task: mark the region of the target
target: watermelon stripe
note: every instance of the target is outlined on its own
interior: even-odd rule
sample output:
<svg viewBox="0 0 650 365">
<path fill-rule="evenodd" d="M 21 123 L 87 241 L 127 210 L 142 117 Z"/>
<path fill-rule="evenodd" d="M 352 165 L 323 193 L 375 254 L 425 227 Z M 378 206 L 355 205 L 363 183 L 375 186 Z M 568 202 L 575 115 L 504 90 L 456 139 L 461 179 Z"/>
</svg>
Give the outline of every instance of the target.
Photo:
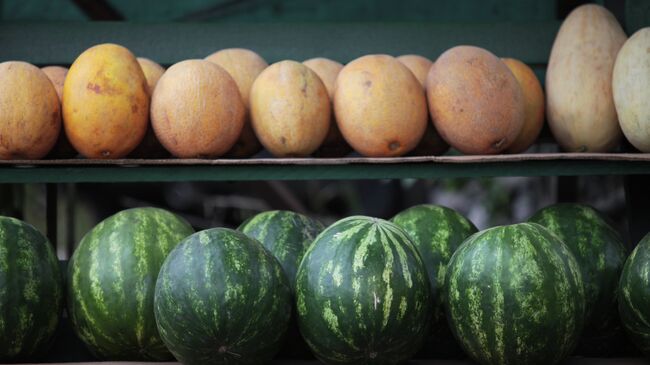
<svg viewBox="0 0 650 365">
<path fill-rule="evenodd" d="M 427 328 L 430 301 L 427 276 L 421 260 L 408 236 L 396 226 L 380 219 L 365 217 L 350 217 L 334 224 L 320 234 L 305 255 L 298 271 L 296 289 L 299 324 L 304 337 L 317 358 L 330 364 L 378 362 L 395 363 L 406 360 L 416 351 Z"/>
<path fill-rule="evenodd" d="M 576 261 L 566 246 L 548 231 L 540 226 L 531 224 L 519 224 L 510 226 L 492 228 L 474 235 L 464 242 L 452 257 L 446 279 L 446 310 L 450 325 L 457 339 L 472 358 L 483 364 L 551 364 L 559 362 L 572 351 L 581 331 L 584 312 L 584 297 L 581 275 Z"/>
</svg>

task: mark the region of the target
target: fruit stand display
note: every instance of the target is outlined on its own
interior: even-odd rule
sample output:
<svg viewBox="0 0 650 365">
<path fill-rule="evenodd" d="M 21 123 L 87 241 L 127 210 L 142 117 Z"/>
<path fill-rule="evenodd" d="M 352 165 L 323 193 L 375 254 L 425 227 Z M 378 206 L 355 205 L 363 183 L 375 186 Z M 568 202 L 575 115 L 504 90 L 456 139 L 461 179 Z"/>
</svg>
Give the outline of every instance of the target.
<svg viewBox="0 0 650 365">
<path fill-rule="evenodd" d="M 55 313 L 62 310 L 65 290 L 67 332 L 54 340 L 55 361 L 91 360 L 86 353 L 78 354 L 79 338 L 94 357 L 113 360 L 168 361 L 173 357 L 186 364 L 269 362 L 288 335 L 292 344 L 326 363 L 402 363 L 418 352 L 423 341 L 451 347 L 452 332 L 467 355 L 481 363 L 557 363 L 573 352 L 578 342 L 611 334 L 617 320 L 618 273 L 623 269 L 620 315 L 640 350 L 647 352 L 647 326 L 637 306 L 645 301 L 639 276 L 647 275 L 648 253 L 647 190 L 650 163 L 645 132 L 634 119 L 648 91 L 629 75 L 649 38 L 643 32 L 623 47 L 625 58 L 614 71 L 614 80 L 601 76 L 627 38 L 613 16 L 600 7 L 586 7 L 565 23 L 491 24 L 374 23 L 268 24 L 0 23 L 0 61 L 21 60 L 42 67 L 55 86 L 41 100 L 53 113 L 27 115 L 44 123 L 34 126 L 38 148 L 25 148 L 21 139 L 0 142 L 0 183 L 108 183 L 127 182 L 471 178 L 505 176 L 624 176 L 631 243 L 627 244 L 594 209 L 576 204 L 560 204 L 544 208 L 524 223 L 478 231 L 470 221 L 451 209 L 426 205 L 411 207 L 389 220 L 357 216 L 345 218 L 328 227 L 299 213 L 276 211 L 260 213 L 235 230 L 215 228 L 195 233 L 186 220 L 159 208 L 139 208 L 123 211 L 104 220 L 86 235 L 65 267 L 63 285 L 46 238 L 32 227 L 12 218 L 0 218 L 0 232 L 15 235 L 23 251 L 7 253 L 17 262 L 7 270 L 27 277 L 18 283 L 27 294 L 39 289 Z M 15 308 L 15 333 L 3 332 L 8 362 L 36 354 L 57 325 L 51 318 L 43 332 L 33 333 L 34 350 L 5 339 L 23 336 L 29 322 L 22 308 Z M 533 98 L 519 86 L 536 77 L 546 81 L 550 130 L 541 131 L 544 111 L 540 87 Z M 576 358 L 566 360 L 572 364 L 644 363 L 639 359 Z M 574 48 L 601 42 L 594 60 L 580 59 Z M 66 141 L 49 129 L 48 118 L 59 118 L 63 113 Z M 586 83 L 603 93 L 591 99 L 571 88 Z M 48 188 L 48 220 L 55 218 L 56 190 Z M 557 152 L 523 153 L 536 140 Z M 469 92 L 452 77 L 460 73 L 476 87 Z M 25 252 L 46 263 L 37 274 Z M 279 358 L 274 363 L 313 364 L 317 361 Z M 366 56 L 375 54 L 421 55 L 437 62 L 433 66 L 423 57 Z M 581 25 L 596 18 L 600 26 L 583 33 Z M 612 91 L 621 122 L 612 124 Z M 466 362 L 416 359 L 415 364 Z M 117 125 L 109 137 L 101 136 L 106 124 Z M 275 157 L 251 157 L 263 147 Z M 629 247 L 641 244 L 623 268 Z M 30 75 L 29 64 L 8 65 Z M 44 82 L 44 77 L 25 78 L 31 86 Z M 36 274 L 48 276 L 49 282 L 30 282 Z M 115 313 L 111 308 L 136 307 L 134 312 Z M 214 104 L 202 103 L 201 95 L 214 95 Z M 538 122 L 522 126 L 526 116 L 535 115 Z M 619 143 L 624 135 L 639 152 Z M 364 124 L 367 119 L 405 123 Z M 178 97 L 199 90 L 194 101 Z M 279 99 L 300 100 L 300 109 Z M 53 66 L 74 64 L 69 73 Z M 295 127 L 306 119 L 311 128 Z M 368 97 L 373 86 L 380 97 Z M 58 98 L 65 100 L 61 109 L 55 107 Z M 597 128 L 579 125 L 595 121 Z M 113 84 L 99 77 L 116 77 Z M 75 149 L 86 158 L 73 158 Z M 452 145 L 454 153 L 442 155 Z"/>
</svg>

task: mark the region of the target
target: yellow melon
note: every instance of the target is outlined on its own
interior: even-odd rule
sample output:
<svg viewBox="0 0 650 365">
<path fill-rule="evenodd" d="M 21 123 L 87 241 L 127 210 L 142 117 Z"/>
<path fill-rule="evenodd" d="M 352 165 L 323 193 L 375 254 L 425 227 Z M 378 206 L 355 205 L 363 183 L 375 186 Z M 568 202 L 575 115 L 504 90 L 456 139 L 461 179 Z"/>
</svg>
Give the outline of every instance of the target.
<svg viewBox="0 0 650 365">
<path fill-rule="evenodd" d="M 258 138 L 267 150 L 277 157 L 292 157 L 307 156 L 314 152 L 322 143 L 329 129 L 331 109 L 326 87 L 316 73 L 303 64 L 293 61 L 281 61 L 270 66 L 261 73 L 255 81 L 252 87 L 250 97 L 252 124 Z"/>
<path fill-rule="evenodd" d="M 171 66 L 160 79 L 153 93 L 151 109 L 152 126 L 158 139 L 169 152 L 180 158 L 212 158 L 220 156 L 228 151 L 239 137 L 244 124 L 245 107 L 234 80 L 223 68 L 205 60 L 186 60 Z"/>
<path fill-rule="evenodd" d="M 250 157 L 260 151 L 262 147 L 255 135 L 250 120 L 250 104 L 249 100 L 250 90 L 254 81 L 257 77 L 268 65 L 266 61 L 258 54 L 251 50 L 240 48 L 230 48 L 218 51 L 205 58 L 206 60 L 214 63 L 225 69 L 233 78 L 236 82 L 245 105 L 247 109 L 247 114 L 243 130 L 239 138 L 233 147 L 226 155 L 227 157 L 240 158 Z"/>
<path fill-rule="evenodd" d="M 147 129 L 149 104 L 150 99 L 144 74 L 134 55 L 127 48 L 114 44 L 102 44 L 90 48 L 82 53 L 71 66 L 65 81 L 63 92 L 63 115 L 66 134 L 70 142 L 78 152 L 89 158 L 106 159 L 124 157 L 140 143 Z"/>
</svg>

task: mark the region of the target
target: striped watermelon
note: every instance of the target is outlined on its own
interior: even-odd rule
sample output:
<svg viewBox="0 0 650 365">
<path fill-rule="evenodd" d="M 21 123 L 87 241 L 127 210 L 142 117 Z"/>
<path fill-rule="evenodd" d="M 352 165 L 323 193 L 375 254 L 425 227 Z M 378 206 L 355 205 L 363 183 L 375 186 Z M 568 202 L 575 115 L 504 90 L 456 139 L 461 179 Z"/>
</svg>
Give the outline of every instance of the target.
<svg viewBox="0 0 650 365">
<path fill-rule="evenodd" d="M 441 316 L 443 294 L 441 291 L 444 285 L 444 278 L 447 265 L 452 255 L 465 239 L 477 232 L 477 228 L 466 218 L 454 210 L 443 206 L 431 205 L 418 205 L 404 210 L 390 220 L 405 230 L 412 239 L 424 263 L 427 270 L 434 305 L 433 310 L 433 323 L 437 324 Z"/>
<path fill-rule="evenodd" d="M 5 362 L 24 361 L 42 355 L 49 347 L 63 307 L 63 283 L 58 261 L 51 244 L 35 227 L 14 218 L 0 216 L 0 361 Z"/>
<path fill-rule="evenodd" d="M 171 359 L 171 355 L 165 347 L 157 331 L 153 310 L 155 282 L 161 265 L 168 254 L 179 242 L 193 232 L 192 227 L 180 217 L 162 209 L 152 208 L 135 208 L 122 211 L 104 220 L 84 236 L 69 262 L 68 271 L 68 310 L 75 331 L 94 355 L 102 359 L 127 360 L 162 360 Z"/>
<path fill-rule="evenodd" d="M 291 309 L 291 294 L 288 281 L 278 261 L 258 242 L 237 231 L 224 228 L 215 228 L 199 232 L 189 237 L 170 253 L 161 269 L 156 286 L 155 299 L 155 314 L 160 333 L 165 343 L 177 359 L 186 365 L 237 364 L 261 364 L 270 361 L 279 348 L 289 320 Z"/>
<path fill-rule="evenodd" d="M 427 332 L 431 313 L 430 289 L 426 271 L 421 259 L 407 233 L 393 223 L 375 218 L 356 216 L 338 221 L 320 234 L 305 255 L 298 270 L 296 288 L 298 321 L 303 336 L 317 358 L 328 364 L 361 364 L 365 363 L 390 364 L 405 362 L 418 350 L 424 336 Z"/>
<path fill-rule="evenodd" d="M 630 338 L 634 343 L 646 356 L 650 357 L 650 234 L 647 234 L 639 243 L 628 258 L 624 266 L 620 279 L 618 294 L 618 309 L 621 320 Z"/>
<path fill-rule="evenodd" d="M 585 311 L 585 337 L 595 337 L 610 333 L 616 333 L 612 329 L 616 323 L 616 293 L 618 286 L 618 281 L 627 255 L 622 239 L 618 232 L 610 226 L 594 208 L 585 205 L 575 204 L 557 204 L 542 209 L 532 216 L 529 221 L 543 225 L 557 235 L 569 248 L 577 260 L 580 266 L 585 287 L 586 306 Z"/>
<path fill-rule="evenodd" d="M 450 260 L 445 279 L 446 292 L 445 309 L 450 327 L 468 355 L 481 364 L 556 364 L 566 357 L 572 350 L 577 342 L 583 326 L 585 300 L 580 269 L 575 258 L 558 237 L 542 226 L 532 223 L 523 223 L 514 225 L 497 227 L 474 234 L 459 247 Z"/>
<path fill-rule="evenodd" d="M 433 301 L 433 310 L 431 330 L 419 355 L 429 357 L 459 357 L 463 352 L 453 338 L 445 319 L 442 309 L 444 281 L 445 272 L 450 258 L 455 251 L 465 239 L 477 231 L 476 227 L 466 218 L 454 210 L 443 206 L 425 204 L 412 207 L 401 212 L 390 220 L 405 230 L 412 239 L 426 267 L 430 284 Z"/>
<path fill-rule="evenodd" d="M 290 281 L 291 287 L 295 289 L 295 278 L 297 269 L 304 254 L 315 238 L 324 228 L 320 222 L 299 213 L 277 210 L 260 213 L 243 223 L 238 230 L 257 240 L 278 259 Z"/>
</svg>

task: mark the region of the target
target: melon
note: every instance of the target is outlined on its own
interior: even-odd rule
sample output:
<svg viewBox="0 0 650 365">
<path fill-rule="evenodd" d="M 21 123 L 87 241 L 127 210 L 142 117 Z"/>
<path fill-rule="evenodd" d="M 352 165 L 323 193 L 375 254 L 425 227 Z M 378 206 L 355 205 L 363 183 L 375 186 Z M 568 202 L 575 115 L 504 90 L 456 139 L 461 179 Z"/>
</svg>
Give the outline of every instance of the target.
<svg viewBox="0 0 650 365">
<path fill-rule="evenodd" d="M 258 54 L 251 50 L 240 48 L 231 48 L 218 51 L 205 58 L 206 60 L 214 63 L 225 69 L 232 77 L 237 85 L 247 110 L 246 118 L 242 132 L 239 138 L 233 147 L 226 155 L 227 157 L 240 158 L 250 157 L 260 151 L 262 147 L 256 137 L 250 121 L 250 91 L 253 83 L 257 77 L 268 65 L 266 61 Z"/>
<path fill-rule="evenodd" d="M 28 63 L 15 61 L 0 63 L 0 128 L 0 159 L 6 160 L 25 159 L 39 159 L 45 157 L 55 144 L 61 129 L 61 112 L 60 105 L 56 90 L 46 74 L 38 68 Z"/>
<path fill-rule="evenodd" d="M 442 138 L 436 130 L 431 121 L 428 121 L 426 130 L 419 143 L 409 154 L 413 156 L 439 155 L 443 154 L 449 149 L 449 145 Z M 397 58 L 401 62 L 411 71 L 421 84 L 424 89 L 426 85 L 426 79 L 433 62 L 427 58 L 419 55 L 404 55 Z"/>
<path fill-rule="evenodd" d="M 626 138 L 635 148 L 646 153 L 650 152 L 650 91 L 648 87 L 650 83 L 650 26 L 638 31 L 627 40 L 618 53 L 614 67 L 612 80 L 613 96 L 619 123 Z"/>
<path fill-rule="evenodd" d="M 230 150 L 240 136 L 244 124 L 246 112 L 245 106 L 234 80 L 223 68 L 205 60 L 186 60 L 171 66 L 159 80 L 152 97 L 151 112 L 151 122 L 157 138 L 168 151 L 178 158 L 213 158 L 221 156 Z"/>
<path fill-rule="evenodd" d="M 59 133 L 56 144 L 50 151 L 46 157 L 55 159 L 68 158 L 74 157 L 77 153 L 73 146 L 72 146 L 68 140 L 64 130 Z M 68 72 L 67 68 L 59 66 L 49 66 L 41 68 L 41 69 L 48 77 L 54 86 L 60 103 L 62 102 L 64 82 Z"/>
<path fill-rule="evenodd" d="M 612 92 L 612 71 L 619 50 L 627 38 L 623 30 L 613 14 L 603 7 L 595 4 L 587 4 L 574 9 L 563 22 L 553 44 L 546 73 L 546 109 L 549 126 L 557 142 L 563 150 L 570 152 L 608 152 L 619 144 L 622 134 L 617 118 Z"/>
<path fill-rule="evenodd" d="M 488 51 L 474 46 L 457 46 L 446 51 L 439 57 L 429 71 L 426 87 L 430 114 L 436 129 L 445 141 L 464 154 L 497 154 L 507 149 L 518 137 L 523 127 L 525 115 L 523 93 L 514 75 L 500 59 Z"/>
<path fill-rule="evenodd" d="M 406 232 L 393 223 L 375 218 L 360 216 L 353 216 L 334 223 L 318 236 L 306 253 L 298 269 L 296 284 L 296 298 L 299 326 L 304 338 L 316 357 L 327 364 L 397 364 L 407 362 L 419 348 L 428 329 L 431 312 L 431 296 L 426 269 L 411 239 Z"/>
<path fill-rule="evenodd" d="M 330 100 L 333 101 L 336 80 L 340 71 L 344 67 L 341 63 L 322 57 L 316 57 L 302 62 L 318 75 L 323 82 L 327 90 Z M 332 118 L 327 136 L 318 150 L 313 155 L 317 157 L 342 157 L 351 152 L 351 148 L 342 136 L 335 119 L 335 114 L 331 113 Z"/>
<path fill-rule="evenodd" d="M 185 220 L 170 212 L 156 208 L 134 208 L 119 212 L 102 221 L 83 237 L 68 264 L 68 313 L 76 334 L 96 357 L 106 360 L 155 361 L 171 360 L 171 355 L 160 338 L 154 316 L 153 305 L 156 280 L 160 268 L 170 251 L 186 237 L 193 233 L 193 229 Z"/>
<path fill-rule="evenodd" d="M 556 235 L 537 223 L 521 223 L 513 225 L 496 227 L 474 234 L 464 241 L 451 258 L 445 276 L 445 310 L 451 330 L 468 355 L 476 362 L 487 365 L 518 364 L 557 364 L 566 358 L 573 350 L 581 334 L 584 317 L 585 301 L 581 271 L 578 262 L 569 249 Z"/>
<path fill-rule="evenodd" d="M 289 283 L 278 261 L 257 241 L 240 232 L 224 228 L 213 228 L 196 233 L 186 238 L 169 254 L 162 267 L 156 283 L 154 310 L 159 331 L 167 347 L 181 363 L 188 365 L 245 364 L 268 364 L 279 349 L 289 321 L 291 310 L 291 295 Z"/>
<path fill-rule="evenodd" d="M 370 157 L 392 157 L 404 155 L 416 147 L 425 132 L 427 120 L 426 102 L 422 86 L 406 66 L 393 57 L 386 55 L 367 55 L 348 63 L 339 73 L 334 99 L 334 108 L 338 125 L 345 139 L 358 153 Z"/>
<path fill-rule="evenodd" d="M 169 156 L 169 153 L 157 139 L 150 121 L 146 133 L 139 145 L 129 155 L 130 158 L 164 158 Z M 152 95 L 158 81 L 165 71 L 163 67 L 157 63 L 147 58 L 138 57 L 137 60 L 141 67 L 145 76 L 147 82 L 149 95 Z"/>
<path fill-rule="evenodd" d="M 115 159 L 124 157 L 138 146 L 143 138 L 147 128 L 150 98 L 144 74 L 134 55 L 127 48 L 114 44 L 100 44 L 87 49 L 74 61 L 66 77 L 63 92 L 63 115 L 65 131 L 70 142 L 76 150 L 87 158 L 100 159 Z"/>
<path fill-rule="evenodd" d="M 523 92 L 524 104 L 524 124 L 519 134 L 511 145 L 506 150 L 507 153 L 520 153 L 526 151 L 537 139 L 543 127 L 545 106 L 544 99 L 544 93 L 540 83 L 532 69 L 524 63 L 516 59 L 510 58 L 504 58 L 503 61 L 513 74 L 517 80 Z"/>
<path fill-rule="evenodd" d="M 331 109 L 326 87 L 316 73 L 303 64 L 293 61 L 281 61 L 270 66 L 261 73 L 253 84 L 250 96 L 252 123 L 255 133 L 262 144 L 267 150 L 277 157 L 303 157 L 309 155 L 318 149 L 324 140 L 329 130 Z"/>
</svg>

